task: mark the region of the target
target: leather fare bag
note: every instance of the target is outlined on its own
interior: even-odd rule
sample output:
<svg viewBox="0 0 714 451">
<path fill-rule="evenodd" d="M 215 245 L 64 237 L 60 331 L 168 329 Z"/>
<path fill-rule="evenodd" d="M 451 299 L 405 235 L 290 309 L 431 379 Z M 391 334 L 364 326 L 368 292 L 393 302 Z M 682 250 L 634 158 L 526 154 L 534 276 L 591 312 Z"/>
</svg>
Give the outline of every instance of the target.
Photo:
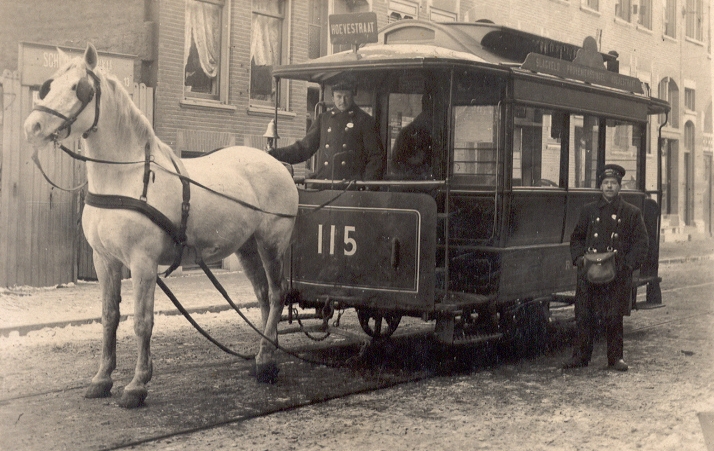
<svg viewBox="0 0 714 451">
<path fill-rule="evenodd" d="M 590 283 L 599 285 L 609 283 L 613 281 L 616 275 L 615 266 L 615 251 L 607 251 L 609 252 L 593 253 L 586 253 L 584 256 L 584 263 L 587 279 Z"/>
</svg>

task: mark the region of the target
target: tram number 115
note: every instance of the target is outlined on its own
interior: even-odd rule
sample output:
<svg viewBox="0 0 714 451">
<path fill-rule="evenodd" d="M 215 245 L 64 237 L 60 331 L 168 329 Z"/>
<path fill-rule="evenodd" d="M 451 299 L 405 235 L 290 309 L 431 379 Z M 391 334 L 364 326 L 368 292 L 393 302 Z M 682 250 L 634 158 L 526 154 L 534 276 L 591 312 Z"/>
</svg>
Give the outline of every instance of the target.
<svg viewBox="0 0 714 451">
<path fill-rule="evenodd" d="M 345 256 L 351 256 L 355 254 L 357 250 L 357 241 L 350 235 L 355 233 L 356 228 L 353 226 L 344 226 L 343 240 L 344 244 L 343 252 Z M 329 255 L 335 255 L 336 227 L 335 225 L 329 225 Z M 324 251 L 323 246 L 324 239 L 323 224 L 318 224 L 317 254 L 323 254 Z"/>
</svg>

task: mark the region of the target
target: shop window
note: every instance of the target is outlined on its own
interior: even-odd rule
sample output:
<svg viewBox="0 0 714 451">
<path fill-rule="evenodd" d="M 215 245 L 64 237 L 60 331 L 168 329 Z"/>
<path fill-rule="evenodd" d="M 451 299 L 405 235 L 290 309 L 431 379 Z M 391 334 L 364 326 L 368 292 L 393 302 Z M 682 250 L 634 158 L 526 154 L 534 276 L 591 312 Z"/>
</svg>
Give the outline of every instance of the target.
<svg viewBox="0 0 714 451">
<path fill-rule="evenodd" d="M 184 92 L 186 98 L 218 100 L 226 104 L 227 100 L 228 73 L 227 68 L 229 45 L 229 0 L 188 0 L 186 4 L 184 59 Z"/>
</svg>

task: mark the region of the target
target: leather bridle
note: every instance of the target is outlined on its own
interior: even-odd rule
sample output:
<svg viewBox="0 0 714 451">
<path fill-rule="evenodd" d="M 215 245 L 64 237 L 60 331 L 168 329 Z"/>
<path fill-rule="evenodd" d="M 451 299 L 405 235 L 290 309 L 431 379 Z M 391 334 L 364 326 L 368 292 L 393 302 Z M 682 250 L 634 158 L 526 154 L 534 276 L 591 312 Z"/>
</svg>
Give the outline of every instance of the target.
<svg viewBox="0 0 714 451">
<path fill-rule="evenodd" d="M 75 91 L 77 98 L 81 104 L 80 109 L 74 114 L 68 117 L 61 113 L 53 109 L 41 105 L 37 105 L 32 109 L 47 113 L 65 120 L 50 136 L 56 141 L 60 139 L 60 132 L 67 129 L 67 135 L 65 138 L 71 134 L 71 127 L 90 102 L 96 97 L 95 104 L 95 114 L 92 126 L 82 134 L 85 139 L 91 132 L 96 131 L 100 112 L 101 85 L 99 77 L 90 69 L 86 69 L 87 75 L 93 79 L 93 87 L 90 83 L 88 77 L 83 77 L 76 84 Z M 42 85 L 39 92 L 39 99 L 44 99 L 49 92 L 53 79 L 48 79 Z"/>
</svg>

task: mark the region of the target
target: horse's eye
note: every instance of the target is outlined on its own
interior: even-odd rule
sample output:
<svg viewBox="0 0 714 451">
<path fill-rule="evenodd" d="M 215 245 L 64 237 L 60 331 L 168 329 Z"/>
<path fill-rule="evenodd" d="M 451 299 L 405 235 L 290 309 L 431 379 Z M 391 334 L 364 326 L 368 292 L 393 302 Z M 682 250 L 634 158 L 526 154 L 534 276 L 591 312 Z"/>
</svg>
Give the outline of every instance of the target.
<svg viewBox="0 0 714 451">
<path fill-rule="evenodd" d="M 77 87 L 77 84 L 74 84 L 71 89 L 73 90 L 71 91 L 76 91 Z"/>
</svg>

